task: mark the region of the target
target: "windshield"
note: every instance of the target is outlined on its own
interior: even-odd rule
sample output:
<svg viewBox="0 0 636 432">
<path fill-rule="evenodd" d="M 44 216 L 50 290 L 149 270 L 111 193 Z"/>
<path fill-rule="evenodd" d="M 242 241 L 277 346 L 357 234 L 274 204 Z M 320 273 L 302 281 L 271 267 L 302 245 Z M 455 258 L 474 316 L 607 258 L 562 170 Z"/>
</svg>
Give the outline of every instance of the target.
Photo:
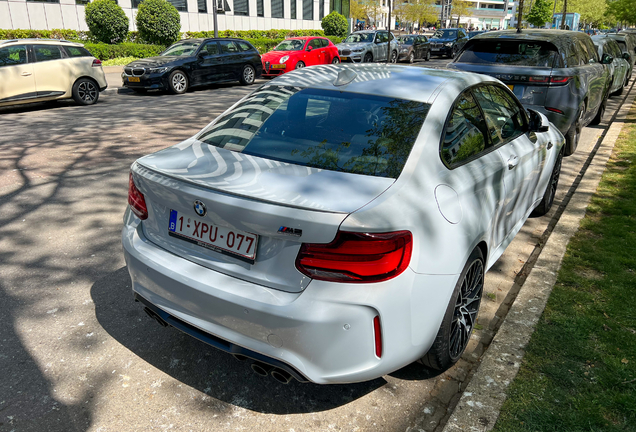
<svg viewBox="0 0 636 432">
<path fill-rule="evenodd" d="M 374 39 L 374 33 L 354 33 L 350 35 L 342 42 L 347 43 L 372 43 Z"/>
<path fill-rule="evenodd" d="M 454 38 L 457 36 L 457 31 L 444 29 L 445 30 L 438 30 L 434 33 L 433 38 L 445 39 Z"/>
<path fill-rule="evenodd" d="M 555 61 L 558 57 L 558 52 L 555 46 L 547 42 L 513 40 L 509 41 L 483 40 L 471 40 L 456 62 L 463 63 L 483 64 L 496 63 L 509 66 L 553 67 Z"/>
<path fill-rule="evenodd" d="M 414 101 L 339 91 L 272 85 L 268 85 L 254 92 L 235 107 L 201 132 L 197 138 L 202 142 L 229 150 L 258 157 L 297 165 L 329 170 L 383 177 L 397 178 L 406 162 L 431 105 Z"/>
<path fill-rule="evenodd" d="M 283 41 L 276 46 L 273 50 L 276 51 L 293 51 L 302 50 L 305 43 L 305 40 L 292 39 L 288 39 Z"/>
<path fill-rule="evenodd" d="M 193 55 L 197 49 L 200 43 L 178 43 L 171 46 L 159 55 L 162 56 L 186 56 Z"/>
<path fill-rule="evenodd" d="M 403 36 L 397 38 L 398 43 L 407 45 L 411 45 L 413 44 L 415 40 L 415 36 Z"/>
</svg>

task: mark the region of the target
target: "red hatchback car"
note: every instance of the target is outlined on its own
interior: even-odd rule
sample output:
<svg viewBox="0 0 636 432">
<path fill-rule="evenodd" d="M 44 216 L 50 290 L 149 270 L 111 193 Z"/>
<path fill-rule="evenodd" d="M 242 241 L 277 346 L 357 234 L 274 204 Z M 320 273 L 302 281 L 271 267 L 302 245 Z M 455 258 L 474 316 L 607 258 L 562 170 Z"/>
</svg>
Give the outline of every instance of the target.
<svg viewBox="0 0 636 432">
<path fill-rule="evenodd" d="M 280 43 L 271 51 L 261 56 L 263 68 L 262 76 L 277 76 L 289 71 L 309 66 L 323 64 L 340 63 L 340 59 L 337 48 L 329 39 L 322 37 L 295 37 L 284 40 Z"/>
</svg>

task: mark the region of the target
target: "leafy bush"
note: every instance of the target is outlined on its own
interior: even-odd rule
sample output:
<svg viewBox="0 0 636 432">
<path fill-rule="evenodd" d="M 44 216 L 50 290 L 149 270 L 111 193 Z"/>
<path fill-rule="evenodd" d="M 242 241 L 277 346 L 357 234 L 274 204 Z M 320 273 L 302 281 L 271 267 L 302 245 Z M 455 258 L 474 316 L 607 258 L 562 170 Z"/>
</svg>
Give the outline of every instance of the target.
<svg viewBox="0 0 636 432">
<path fill-rule="evenodd" d="M 123 57 L 129 57 L 140 58 L 157 56 L 157 55 L 166 48 L 160 45 L 151 45 L 139 44 L 127 42 L 125 43 L 115 45 L 100 43 L 85 43 L 84 46 L 92 55 L 101 60 L 106 60 Z"/>
<path fill-rule="evenodd" d="M 329 14 L 322 19 L 321 25 L 325 33 L 325 34 L 339 36 L 343 37 L 347 35 L 349 28 L 347 20 L 345 17 L 334 10 Z"/>
<path fill-rule="evenodd" d="M 93 37 L 98 41 L 106 43 L 116 43 L 124 41 L 128 35 L 129 21 L 122 8 L 113 0 L 95 0 L 85 6 L 85 20 Z"/>
<path fill-rule="evenodd" d="M 145 42 L 155 44 L 168 45 L 180 39 L 180 16 L 176 8 L 165 0 L 144 0 L 139 5 L 136 20 L 138 30 L 140 38 Z"/>
</svg>

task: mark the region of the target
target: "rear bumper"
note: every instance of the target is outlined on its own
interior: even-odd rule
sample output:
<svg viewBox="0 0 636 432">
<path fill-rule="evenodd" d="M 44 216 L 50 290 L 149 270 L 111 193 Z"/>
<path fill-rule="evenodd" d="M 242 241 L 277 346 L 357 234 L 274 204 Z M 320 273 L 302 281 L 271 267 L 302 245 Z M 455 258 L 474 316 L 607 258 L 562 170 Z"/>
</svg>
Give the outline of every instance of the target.
<svg viewBox="0 0 636 432">
<path fill-rule="evenodd" d="M 145 238 L 138 219 L 127 209 L 122 236 L 124 254 L 132 282 L 133 292 L 155 307 L 189 326 L 195 332 L 221 342 L 215 344 L 182 329 L 193 336 L 227 352 L 246 350 L 265 357 L 258 359 L 273 365 L 268 359 L 285 365 L 297 375 L 316 383 L 344 383 L 368 381 L 396 370 L 420 358 L 432 345 L 458 275 L 418 275 L 409 269 L 395 279 L 377 284 L 341 284 L 313 281 L 301 293 L 289 293 L 246 282 L 203 267 L 159 248 Z M 383 353 L 381 358 L 375 357 L 374 316 L 380 316 Z"/>
</svg>

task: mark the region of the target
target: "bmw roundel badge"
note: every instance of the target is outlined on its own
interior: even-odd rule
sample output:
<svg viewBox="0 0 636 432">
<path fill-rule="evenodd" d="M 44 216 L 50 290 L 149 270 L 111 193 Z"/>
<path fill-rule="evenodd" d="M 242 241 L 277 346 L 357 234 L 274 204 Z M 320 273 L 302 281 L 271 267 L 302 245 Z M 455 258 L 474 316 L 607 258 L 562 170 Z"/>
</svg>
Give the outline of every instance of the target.
<svg viewBox="0 0 636 432">
<path fill-rule="evenodd" d="M 195 200 L 194 203 L 194 209 L 197 214 L 202 217 L 206 215 L 207 211 L 205 204 L 201 201 L 199 200 Z"/>
</svg>

